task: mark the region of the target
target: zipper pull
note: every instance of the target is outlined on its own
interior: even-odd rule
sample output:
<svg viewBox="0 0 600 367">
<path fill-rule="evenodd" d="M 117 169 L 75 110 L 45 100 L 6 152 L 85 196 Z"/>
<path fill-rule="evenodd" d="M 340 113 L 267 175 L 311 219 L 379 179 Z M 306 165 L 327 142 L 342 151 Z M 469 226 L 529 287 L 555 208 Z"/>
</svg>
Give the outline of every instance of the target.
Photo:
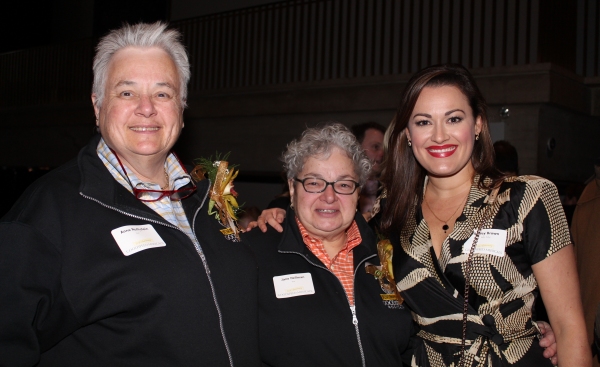
<svg viewBox="0 0 600 367">
<path fill-rule="evenodd" d="M 352 314 L 352 321 L 354 325 L 358 325 L 358 319 L 357 319 L 355 306 L 350 306 L 350 307 Z"/>
</svg>

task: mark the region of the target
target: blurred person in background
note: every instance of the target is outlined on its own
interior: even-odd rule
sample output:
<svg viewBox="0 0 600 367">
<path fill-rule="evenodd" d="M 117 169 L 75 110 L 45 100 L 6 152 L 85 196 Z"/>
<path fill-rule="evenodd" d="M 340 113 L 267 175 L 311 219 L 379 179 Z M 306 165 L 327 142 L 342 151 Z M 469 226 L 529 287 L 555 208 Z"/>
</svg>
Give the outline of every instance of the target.
<svg viewBox="0 0 600 367">
<path fill-rule="evenodd" d="M 588 340 L 591 344 L 594 340 L 594 321 L 596 317 L 596 311 L 600 305 L 600 156 L 594 161 L 594 175 L 586 186 L 577 203 L 573 217 L 571 230 L 577 256 L 577 267 L 580 280 L 581 293 L 585 319 L 585 324 Z M 594 366 L 600 366 L 598 358 L 594 358 Z"/>
<path fill-rule="evenodd" d="M 373 165 L 371 171 L 367 180 L 360 191 L 360 196 L 358 202 L 359 211 L 364 215 L 368 221 L 370 218 L 370 213 L 377 198 L 380 192 L 380 188 L 379 177 L 382 171 L 384 156 L 384 136 L 386 129 L 384 126 L 376 122 L 367 122 L 351 126 L 351 130 Z"/>
<path fill-rule="evenodd" d="M 506 140 L 498 140 L 493 145 L 495 156 L 494 164 L 496 169 L 501 172 L 508 176 L 518 176 L 519 174 L 518 153 L 515 147 Z"/>
</svg>

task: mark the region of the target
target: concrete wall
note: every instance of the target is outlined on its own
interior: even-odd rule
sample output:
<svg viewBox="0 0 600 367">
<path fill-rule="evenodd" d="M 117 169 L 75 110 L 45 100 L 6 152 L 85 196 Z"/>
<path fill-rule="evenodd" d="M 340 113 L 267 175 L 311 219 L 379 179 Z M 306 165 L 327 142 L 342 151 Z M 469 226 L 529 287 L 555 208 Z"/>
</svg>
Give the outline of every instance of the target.
<svg viewBox="0 0 600 367">
<path fill-rule="evenodd" d="M 519 155 L 519 174 L 538 174 L 538 152 L 537 148 L 538 144 L 538 134 L 539 104 L 516 104 L 511 103 L 499 105 L 490 105 L 488 111 L 488 116 L 491 122 L 504 122 L 504 136 L 500 137 L 491 136 L 495 140 L 506 140 L 516 147 Z M 501 118 L 499 112 L 501 107 L 508 107 L 511 115 L 507 118 Z"/>
</svg>

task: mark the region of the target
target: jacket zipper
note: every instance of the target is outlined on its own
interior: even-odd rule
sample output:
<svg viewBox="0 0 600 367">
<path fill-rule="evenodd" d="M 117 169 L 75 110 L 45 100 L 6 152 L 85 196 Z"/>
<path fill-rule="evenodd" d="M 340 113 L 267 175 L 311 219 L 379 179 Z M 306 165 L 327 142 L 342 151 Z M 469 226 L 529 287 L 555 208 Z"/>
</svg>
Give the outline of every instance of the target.
<svg viewBox="0 0 600 367">
<path fill-rule="evenodd" d="M 234 366 L 231 352 L 225 333 L 223 322 L 222 315 L 219 304 L 217 299 L 216 294 L 209 267 L 205 256 L 199 244 L 199 241 L 196 235 L 195 230 L 195 222 L 198 214 L 201 209 L 202 208 L 210 190 L 207 190 L 201 204 L 196 211 L 193 217 L 192 226 L 192 232 L 196 241 L 194 244 L 196 250 L 201 258 L 204 265 L 207 276 L 211 289 L 213 300 L 215 304 L 219 319 L 219 323 L 223 341 L 225 346 L 231 367 Z M 209 188 L 210 186 L 210 179 L 209 181 Z"/>
<path fill-rule="evenodd" d="M 225 346 L 229 361 L 231 367 L 234 367 L 231 351 L 225 335 L 225 332 L 220 307 L 217 300 L 213 282 L 211 277 L 211 273 L 205 256 L 199 244 L 199 242 L 194 229 L 196 218 L 200 210 L 203 206 L 208 195 L 209 190 L 207 190 L 202 200 L 200 205 L 194 214 L 191 228 L 196 242 L 192 241 L 195 248 L 200 257 L 208 278 L 214 303 L 218 314 L 220 329 L 223 341 Z M 85 198 L 93 201 L 107 208 L 115 211 L 127 216 L 138 219 L 147 221 L 180 231 L 189 239 L 188 235 L 178 227 L 171 224 L 135 215 L 124 211 L 106 204 L 92 197 L 86 195 L 80 192 L 80 195 Z"/>
<path fill-rule="evenodd" d="M 344 291 L 352 316 L 352 322 L 354 326 L 358 344 L 359 350 L 361 357 L 362 366 L 366 367 L 366 362 L 358 325 L 358 320 L 356 312 L 356 306 L 352 306 L 346 293 Z M 314 263 L 303 254 L 298 252 L 290 251 L 283 251 L 279 250 L 278 252 L 283 253 L 296 254 L 302 257 L 310 264 L 314 266 L 325 270 L 331 273 L 338 281 L 344 290 L 342 282 L 337 277 L 331 270 L 321 265 Z M 377 255 L 374 254 L 360 261 L 357 265 L 354 271 L 354 282 L 356 279 L 356 275 L 357 271 L 361 264 L 362 264 L 369 259 Z M 353 293 L 355 293 L 354 289 L 355 281 L 353 285 Z"/>
</svg>

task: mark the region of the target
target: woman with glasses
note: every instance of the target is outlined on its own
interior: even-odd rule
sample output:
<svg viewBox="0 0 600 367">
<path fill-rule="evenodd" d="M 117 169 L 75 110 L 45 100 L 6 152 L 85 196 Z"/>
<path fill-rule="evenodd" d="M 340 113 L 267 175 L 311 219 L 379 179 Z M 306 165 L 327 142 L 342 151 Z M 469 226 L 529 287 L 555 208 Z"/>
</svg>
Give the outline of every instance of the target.
<svg viewBox="0 0 600 367">
<path fill-rule="evenodd" d="M 533 321 L 533 301 L 540 296 L 536 287 L 537 267 L 529 265 L 530 261 L 544 262 L 544 256 L 555 260 L 566 254 L 564 265 L 554 263 L 555 269 L 568 270 L 555 274 L 575 286 L 557 295 L 558 283 L 548 285 L 549 274 L 542 275 L 545 302 L 551 306 L 551 319 L 560 328 L 562 345 L 568 345 L 564 335 L 574 335 L 570 345 L 581 343 L 582 327 L 573 268 L 568 256 L 568 234 L 548 181 L 529 177 L 504 180 L 494 206 L 487 190 L 480 188 L 470 157 L 482 157 L 490 168 L 489 153 L 493 154 L 482 99 L 467 71 L 462 66 L 431 67 L 416 75 L 406 90 L 416 93 L 408 104 L 403 103 L 393 128 L 392 156 L 387 166 L 388 209 L 394 221 L 387 223 L 394 249 L 392 274 L 405 303 L 414 313 L 419 329 L 413 344 L 412 366 L 488 366 L 514 365 L 541 366 L 556 362 L 556 344 L 547 324 Z M 361 218 L 353 216 L 357 195 L 343 195 L 339 180 L 363 182 L 361 165 L 350 164 L 353 150 L 337 159 L 334 153 L 323 154 L 319 144 L 304 144 L 294 142 L 284 156 L 295 209 L 285 213 L 273 208 L 262 213 L 258 225 L 269 234 L 261 243 L 260 233 L 255 234 L 252 248 L 258 253 L 261 276 L 260 304 L 261 352 L 274 365 L 294 365 L 284 357 L 291 356 L 310 366 L 315 361 L 330 361 L 342 350 L 350 354 L 352 333 L 345 326 L 340 291 L 333 287 L 310 297 L 303 295 L 287 303 L 277 297 L 277 276 L 310 272 L 313 279 L 335 274 L 339 257 L 354 252 L 354 264 L 360 263 L 359 251 L 374 248 L 366 240 L 373 241 Z M 405 340 L 392 333 L 407 333 L 413 326 L 399 313 L 381 313 L 378 294 L 360 265 L 354 268 L 354 290 L 360 335 L 358 340 L 376 347 L 374 356 L 367 353 L 367 364 L 387 366 L 398 365 L 391 362 Z M 286 339 L 296 341 L 295 333 L 307 340 L 323 359 L 305 360 L 295 355 L 294 344 L 283 348 Z M 434 184 L 454 182 L 453 178 L 463 185 L 452 206 L 436 197 Z M 462 246 L 482 223 L 495 226 L 479 237 L 484 245 L 493 245 L 486 254 L 476 250 L 470 257 L 468 247 Z M 468 303 L 462 298 L 465 283 L 461 273 L 469 261 L 474 264 Z M 579 355 L 585 361 L 584 346 L 560 350 L 564 361 Z M 355 221 L 364 244 L 350 251 L 351 229 Z M 517 224 L 503 232 L 502 226 L 520 216 L 529 216 L 524 234 L 522 225 Z M 319 235 L 326 253 L 317 261 L 312 240 Z M 429 75 L 434 81 L 421 83 L 422 93 L 414 92 L 414 81 Z M 278 224 L 285 217 L 284 234 L 278 236 L 265 222 L 279 230 Z M 468 90 L 479 97 L 469 99 L 460 87 L 468 81 Z M 553 223 L 549 223 L 544 204 L 550 205 Z M 519 235 L 532 247 L 525 254 Z M 378 264 L 375 255 L 366 255 L 367 262 Z M 555 318 L 557 304 L 567 307 Z M 504 250 L 504 239 L 517 244 Z M 385 259 L 390 253 L 379 248 L 380 258 Z M 306 132 L 302 140 L 312 141 L 312 132 Z M 338 235 L 338 242 L 328 242 L 329 235 Z M 337 149 L 334 136 L 325 138 Z M 502 241 L 492 239 L 505 233 L 510 232 Z M 572 323 L 565 322 L 564 315 L 573 316 Z M 398 208 L 403 193 L 410 194 Z M 460 345 L 465 337 L 465 359 Z M 291 323 L 287 320 L 298 315 L 302 318 Z M 312 318 L 302 307 L 313 310 Z M 332 336 L 331 327 L 341 331 Z M 492 181 L 487 177 L 482 183 L 489 185 Z M 363 319 L 374 320 L 365 326 Z M 539 343 L 540 333 L 547 333 Z"/>
<path fill-rule="evenodd" d="M 282 234 L 271 228 L 265 233 L 254 231 L 242 235 L 242 242 L 249 244 L 254 251 L 259 265 L 259 341 L 263 363 L 270 366 L 401 366 L 403 353 L 410 357 L 410 352 L 406 353 L 410 336 L 414 333 L 411 315 L 397 300 L 389 288 L 383 289 L 367 270 L 379 266 L 375 237 L 362 216 L 356 210 L 360 186 L 367 178 L 371 168 L 371 163 L 350 131 L 341 124 L 334 123 L 318 128 L 307 129 L 300 139 L 289 144 L 283 156 L 291 197 Z"/>
</svg>

